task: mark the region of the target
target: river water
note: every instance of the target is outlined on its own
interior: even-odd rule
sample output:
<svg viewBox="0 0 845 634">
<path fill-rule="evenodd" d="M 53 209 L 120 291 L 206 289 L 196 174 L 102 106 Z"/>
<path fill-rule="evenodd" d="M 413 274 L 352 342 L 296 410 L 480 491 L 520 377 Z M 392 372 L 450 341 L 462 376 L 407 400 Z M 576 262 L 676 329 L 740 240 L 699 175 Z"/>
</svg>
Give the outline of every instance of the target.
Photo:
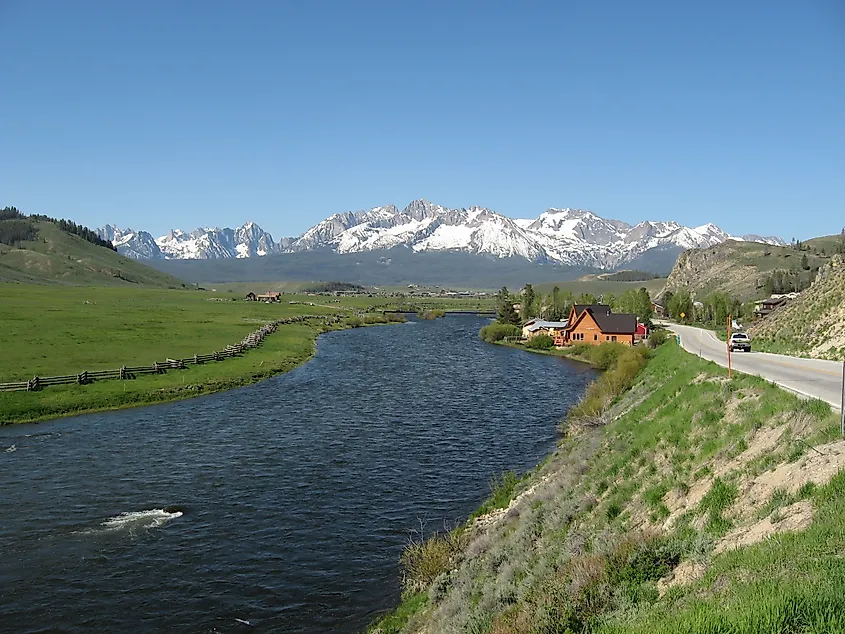
<svg viewBox="0 0 845 634">
<path fill-rule="evenodd" d="M 483 343 L 476 334 L 484 319 L 451 316 L 444 319 L 331 333 L 320 337 L 315 358 L 294 371 L 249 387 L 181 402 L 28 425 L 0 427 L 0 632 L 356 632 L 399 600 L 398 557 L 412 530 L 432 531 L 464 518 L 488 495 L 490 477 L 507 469 L 528 470 L 554 448 L 556 424 L 596 373 L 581 364 Z"/>
</svg>

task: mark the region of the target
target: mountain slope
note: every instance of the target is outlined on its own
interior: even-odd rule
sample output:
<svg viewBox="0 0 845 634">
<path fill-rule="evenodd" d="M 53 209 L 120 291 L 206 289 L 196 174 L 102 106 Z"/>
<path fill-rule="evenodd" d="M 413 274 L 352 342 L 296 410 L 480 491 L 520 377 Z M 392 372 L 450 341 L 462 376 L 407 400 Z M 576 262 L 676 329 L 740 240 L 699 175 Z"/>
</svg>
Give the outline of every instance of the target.
<svg viewBox="0 0 845 634">
<path fill-rule="evenodd" d="M 54 223 L 47 220 L 34 220 L 30 222 L 37 232 L 35 238 L 18 242 L 13 245 L 0 243 L 0 282 L 19 282 L 53 284 L 105 285 L 123 285 L 134 284 L 146 286 L 180 288 L 185 285 L 179 279 L 121 255 L 106 247 L 98 246 L 75 235 L 63 231 Z"/>
<path fill-rule="evenodd" d="M 810 251 L 799 251 L 790 246 L 780 246 L 730 240 L 721 244 L 706 248 L 689 250 L 680 255 L 667 280 L 666 290 L 674 293 L 684 288 L 695 297 L 703 297 L 714 291 L 726 292 L 742 301 L 767 296 L 766 288 L 769 278 L 774 274 L 782 273 L 785 279 L 800 288 L 773 288 L 775 292 L 785 292 L 806 287 L 819 267 L 826 263 L 830 258 Z M 805 255 L 808 268 L 804 269 L 802 263 Z"/>
<path fill-rule="evenodd" d="M 754 340 L 764 340 L 783 352 L 836 360 L 845 360 L 845 258 L 837 254 L 819 270 L 817 277 L 811 286 L 799 294 L 796 299 L 775 311 L 764 320 L 753 326 L 750 331 Z"/>
</svg>

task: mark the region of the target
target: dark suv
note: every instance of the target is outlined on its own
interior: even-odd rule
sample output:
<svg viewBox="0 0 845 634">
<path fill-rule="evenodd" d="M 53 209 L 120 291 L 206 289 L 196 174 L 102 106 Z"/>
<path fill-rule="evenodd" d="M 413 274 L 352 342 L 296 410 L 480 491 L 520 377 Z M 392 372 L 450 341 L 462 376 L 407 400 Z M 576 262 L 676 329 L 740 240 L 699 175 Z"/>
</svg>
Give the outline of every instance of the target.
<svg viewBox="0 0 845 634">
<path fill-rule="evenodd" d="M 751 341 L 746 333 L 737 332 L 732 334 L 730 338 L 729 345 L 731 351 L 739 350 L 747 352 L 751 352 Z"/>
</svg>

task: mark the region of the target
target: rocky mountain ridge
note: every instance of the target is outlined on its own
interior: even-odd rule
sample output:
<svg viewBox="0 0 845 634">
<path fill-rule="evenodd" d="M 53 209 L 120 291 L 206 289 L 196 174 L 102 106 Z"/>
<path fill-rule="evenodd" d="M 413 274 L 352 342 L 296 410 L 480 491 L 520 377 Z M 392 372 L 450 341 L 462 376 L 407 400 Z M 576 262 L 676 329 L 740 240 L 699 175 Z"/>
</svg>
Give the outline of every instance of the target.
<svg viewBox="0 0 845 634">
<path fill-rule="evenodd" d="M 417 199 L 401 210 L 392 205 L 335 214 L 315 225 L 297 238 L 284 238 L 277 244 L 270 234 L 251 222 L 235 229 L 201 228 L 189 233 L 175 229 L 159 239 L 144 231 L 122 230 L 108 224 L 100 230 L 100 236 L 113 241 L 119 252 L 133 258 L 156 259 L 190 259 L 245 258 L 280 253 L 326 250 L 341 254 L 393 249 L 401 246 L 413 252 L 455 251 L 492 256 L 497 258 L 518 257 L 534 262 L 613 269 L 642 257 L 652 250 L 681 250 L 713 246 L 733 237 L 711 223 L 690 229 L 675 222 L 643 222 L 633 226 L 617 220 L 605 219 L 587 210 L 550 208 L 534 219 L 513 219 L 486 208 L 478 207 L 452 209 Z M 775 238 L 758 238 L 767 242 L 780 242 Z"/>
</svg>

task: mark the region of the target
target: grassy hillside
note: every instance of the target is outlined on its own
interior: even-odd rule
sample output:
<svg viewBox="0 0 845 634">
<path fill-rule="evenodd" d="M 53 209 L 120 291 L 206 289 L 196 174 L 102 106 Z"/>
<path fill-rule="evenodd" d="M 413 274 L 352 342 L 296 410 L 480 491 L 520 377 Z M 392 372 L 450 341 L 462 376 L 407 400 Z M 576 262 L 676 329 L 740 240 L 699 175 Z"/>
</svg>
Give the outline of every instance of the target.
<svg viewBox="0 0 845 634">
<path fill-rule="evenodd" d="M 696 297 L 703 297 L 715 291 L 726 293 L 742 301 L 766 296 L 766 282 L 776 272 L 780 272 L 804 288 L 809 285 L 818 268 L 828 262 L 832 253 L 821 254 L 821 249 L 813 250 L 812 241 L 805 243 L 810 250 L 800 251 L 790 246 L 782 247 L 749 242 L 728 241 L 713 247 L 686 251 L 680 255 L 666 283 L 666 289 L 675 292 L 685 289 Z M 797 289 L 779 289 L 785 292 Z"/>
<path fill-rule="evenodd" d="M 557 451 L 526 478 L 507 476 L 498 481 L 483 514 L 447 534 L 410 545 L 403 557 L 405 600 L 398 610 L 371 627 L 371 632 L 456 632 L 525 634 L 538 632 L 762 634 L 845 631 L 845 473 L 845 441 L 838 440 L 838 418 L 824 402 L 803 401 L 758 378 L 736 374 L 729 381 L 723 369 L 685 353 L 671 341 L 658 348 L 630 391 L 600 414 L 575 417 Z"/>
<path fill-rule="evenodd" d="M 591 275 L 582 277 L 573 281 L 563 281 L 537 284 L 534 288 L 538 292 L 546 294 L 551 293 L 554 286 L 558 286 L 564 292 L 570 291 L 576 296 L 586 293 L 598 296 L 609 293 L 619 296 L 629 290 L 638 290 L 644 286 L 654 298 L 662 289 L 667 281 L 664 277 L 641 281 L 621 281 L 609 280 L 597 275 Z"/>
<path fill-rule="evenodd" d="M 802 292 L 797 299 L 784 306 L 753 327 L 750 332 L 761 349 L 790 354 L 803 354 L 808 356 L 838 360 L 845 360 L 845 258 L 837 254 L 831 262 L 820 270 L 817 278 L 810 288 Z"/>
<path fill-rule="evenodd" d="M 18 241 L 13 245 L 0 243 L 0 282 L 17 282 L 47 284 L 136 286 L 148 286 L 170 288 L 180 288 L 185 285 L 177 278 L 120 255 L 110 249 L 96 245 L 80 237 L 61 230 L 55 223 L 45 220 L 32 220 L 32 224 L 38 233 L 33 239 Z M 16 220 L 2 220 L 0 223 L 20 223 Z"/>
</svg>

